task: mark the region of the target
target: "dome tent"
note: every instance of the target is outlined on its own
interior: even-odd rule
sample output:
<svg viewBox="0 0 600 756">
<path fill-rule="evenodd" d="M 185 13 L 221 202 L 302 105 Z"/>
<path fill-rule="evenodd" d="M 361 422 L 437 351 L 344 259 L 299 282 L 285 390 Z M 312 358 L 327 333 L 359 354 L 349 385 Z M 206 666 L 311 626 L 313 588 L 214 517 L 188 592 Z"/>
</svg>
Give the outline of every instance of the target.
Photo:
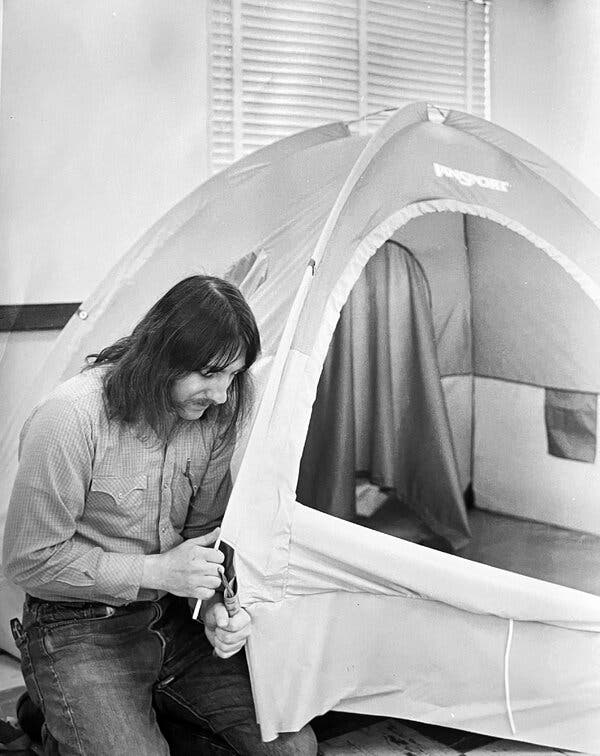
<svg viewBox="0 0 600 756">
<path fill-rule="evenodd" d="M 252 613 L 254 628 L 248 652 L 257 711 L 264 738 L 301 727 L 308 719 L 332 708 L 408 718 L 560 747 L 597 751 L 600 714 L 600 597 L 461 559 L 341 521 L 297 501 L 296 490 L 315 395 L 340 314 L 370 263 L 392 238 L 410 250 L 427 284 L 444 419 L 445 449 L 449 480 L 458 492 L 470 481 L 478 506 L 600 534 L 600 518 L 595 503 L 600 464 L 595 458 L 596 396 L 600 389 L 600 267 L 599 204 L 581 185 L 531 146 L 487 122 L 453 111 L 431 120 L 432 109 L 418 103 L 396 113 L 370 140 L 350 135 L 344 126 L 332 125 L 302 133 L 255 153 L 207 182 L 160 220 L 111 273 L 62 333 L 38 381 L 24 396 L 2 440 L 3 481 L 12 482 L 19 426 L 30 409 L 55 384 L 78 370 L 85 356 L 124 334 L 168 287 L 191 272 L 229 273 L 246 294 L 259 322 L 265 351 L 256 371 L 261 399 L 246 446 L 237 457 L 238 473 L 221 535 L 234 549 L 241 599 Z M 453 497 L 454 514 L 444 535 L 459 540 L 466 535 L 460 501 Z M 420 249 L 416 237 L 429 232 L 434 239 Z M 433 512 L 433 525 L 447 526 L 442 513 Z"/>
</svg>

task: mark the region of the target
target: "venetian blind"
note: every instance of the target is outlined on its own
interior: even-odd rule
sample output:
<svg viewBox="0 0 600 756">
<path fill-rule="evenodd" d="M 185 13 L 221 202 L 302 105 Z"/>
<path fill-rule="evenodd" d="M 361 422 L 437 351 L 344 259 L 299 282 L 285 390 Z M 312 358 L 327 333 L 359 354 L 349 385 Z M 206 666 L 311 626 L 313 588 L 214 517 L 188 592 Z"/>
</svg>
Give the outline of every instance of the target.
<svg viewBox="0 0 600 756">
<path fill-rule="evenodd" d="M 360 122 L 361 130 L 374 130 L 388 111 L 417 100 L 426 100 L 441 107 L 458 109 L 485 116 L 488 105 L 487 47 L 489 3 L 472 0 L 210 0 L 210 159 L 214 173 L 236 159 L 264 145 L 302 129 L 336 120 L 351 121 L 383 109 L 386 113 Z"/>
</svg>

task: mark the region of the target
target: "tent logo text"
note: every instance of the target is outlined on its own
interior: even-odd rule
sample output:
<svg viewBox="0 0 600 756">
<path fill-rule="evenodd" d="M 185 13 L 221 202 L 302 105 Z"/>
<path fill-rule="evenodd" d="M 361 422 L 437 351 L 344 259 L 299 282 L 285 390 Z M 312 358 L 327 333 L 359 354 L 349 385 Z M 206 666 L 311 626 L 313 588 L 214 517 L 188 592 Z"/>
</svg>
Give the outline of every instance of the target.
<svg viewBox="0 0 600 756">
<path fill-rule="evenodd" d="M 510 186 L 509 182 L 484 176 L 478 175 L 465 171 L 453 168 L 434 162 L 433 166 L 436 177 L 441 178 L 450 178 L 465 186 L 469 187 L 475 184 L 483 188 L 492 189 L 498 191 L 507 192 Z"/>
</svg>

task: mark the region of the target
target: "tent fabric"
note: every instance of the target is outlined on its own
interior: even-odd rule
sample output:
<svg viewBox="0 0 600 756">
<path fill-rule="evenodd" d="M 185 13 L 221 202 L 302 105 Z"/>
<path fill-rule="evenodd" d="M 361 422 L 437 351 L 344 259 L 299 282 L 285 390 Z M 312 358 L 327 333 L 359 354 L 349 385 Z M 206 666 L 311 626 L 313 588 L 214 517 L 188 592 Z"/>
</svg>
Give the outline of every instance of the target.
<svg viewBox="0 0 600 756">
<path fill-rule="evenodd" d="M 377 249 L 392 232 L 420 215 L 443 211 L 461 212 L 477 218 L 486 218 L 519 234 L 557 263 L 568 276 L 564 277 L 565 285 L 572 279 L 594 306 L 590 312 L 591 322 L 597 322 L 599 313 L 596 298 L 597 284 L 560 251 L 522 226 L 518 222 L 485 207 L 470 205 L 454 200 L 432 200 L 411 205 L 393 214 L 372 231 L 356 248 L 343 273 L 337 280 L 328 299 L 322 294 L 331 282 L 327 281 L 321 286 L 315 284 L 311 291 L 313 295 L 304 302 L 297 333 L 301 331 L 303 340 L 296 341 L 298 352 L 310 354 L 309 340 L 314 342 L 311 355 L 307 355 L 307 380 L 303 386 L 296 386 L 290 380 L 288 393 L 280 392 L 279 406 L 290 407 L 297 421 L 290 429 L 296 440 L 287 439 L 287 448 L 291 449 L 294 442 L 293 458 L 282 468 L 290 474 L 285 485 L 292 491 L 314 396 L 311 392 L 315 390 L 331 337 L 341 309 L 364 266 Z M 569 352 L 570 330 L 556 328 L 565 322 L 566 318 L 553 319 L 550 315 L 538 337 L 541 342 L 552 330 L 551 343 L 559 339 L 565 363 L 557 363 L 551 350 L 547 355 L 547 361 L 563 365 L 563 370 L 568 371 L 566 356 Z M 588 476 L 585 486 L 580 492 L 585 502 L 585 509 L 589 514 L 587 524 L 582 529 L 596 532 L 596 512 L 595 476 Z M 559 516 L 564 510 L 560 498 L 551 487 L 542 485 L 538 479 L 537 488 L 548 500 L 542 511 L 554 508 L 554 515 L 549 521 L 571 527 L 571 519 L 561 521 Z M 473 360 L 486 358 L 491 361 L 493 375 L 509 351 L 504 343 L 489 351 L 473 349 Z M 502 448 L 502 463 L 513 456 L 514 444 L 508 439 L 505 447 L 497 447 L 496 441 L 490 440 L 485 448 L 493 461 L 498 455 L 498 449 Z M 599 363 L 593 357 L 597 350 L 591 345 L 583 356 L 587 361 L 583 374 L 594 371 Z M 483 487 L 482 495 L 488 506 L 490 500 Z M 473 473 L 477 482 L 483 480 L 475 469 Z M 473 372 L 478 374 L 478 364 L 473 362 Z M 511 304 L 510 297 L 504 297 L 505 306 Z M 507 343 L 514 336 L 511 332 L 506 334 Z M 584 387 L 593 392 L 595 383 Z M 483 402 L 480 415 L 487 411 Z M 500 511 L 507 503 L 503 499 Z M 503 490 L 508 491 L 509 483 Z"/>
<path fill-rule="evenodd" d="M 269 720 L 259 721 L 265 734 L 299 727 L 308 713 L 319 715 L 330 709 L 397 717 L 401 711 L 403 718 L 572 749 L 597 751 L 598 634 L 516 622 L 508 661 L 510 709 L 506 706 L 505 659 L 509 621 L 493 615 L 465 614 L 450 605 L 400 596 L 393 598 L 366 593 L 328 592 L 295 599 L 289 598 L 279 604 L 258 604 L 252 616 L 264 639 L 255 634 L 248 650 L 258 710 L 271 709 Z M 343 619 L 360 611 L 372 618 L 368 628 L 344 625 Z M 297 672 L 289 677 L 290 662 L 283 671 L 279 663 L 283 655 L 289 655 Z M 581 675 L 580 651 L 590 660 L 590 675 Z M 284 644 L 280 641 L 280 626 L 296 628 Z M 357 656 L 356 648 L 368 645 L 379 652 Z M 262 684 L 263 676 L 273 681 L 270 691 Z M 509 726 L 509 710 L 516 724 L 514 733 Z M 557 690 L 568 691 L 563 701 L 558 699 Z M 307 603 L 313 621 L 302 608 Z M 391 659 L 388 649 L 394 649 Z"/>
<path fill-rule="evenodd" d="M 442 377 L 442 389 L 452 437 L 452 441 L 458 468 L 459 483 L 461 491 L 466 491 L 472 479 L 472 449 L 473 427 L 473 401 L 474 391 L 472 375 L 456 375 Z"/>
<path fill-rule="evenodd" d="M 278 261 L 266 282 L 253 293 L 252 306 L 260 325 L 263 356 L 256 372 L 259 387 L 261 374 L 269 371 L 270 363 L 311 252 L 331 206 L 352 165 L 366 140 L 351 136 L 345 124 L 329 124 L 294 135 L 254 153 L 198 187 L 155 224 L 113 268 L 101 285 L 81 305 L 82 316 L 74 315 L 57 338 L 44 365 L 22 388 L 21 395 L 13 397 L 13 410 L 0 435 L 0 527 L 2 531 L 17 465 L 19 431 L 34 406 L 59 383 L 79 372 L 87 354 L 94 353 L 126 334 L 164 292 L 187 275 L 205 272 L 221 275 L 243 256 L 267 254 L 271 262 Z M 23 595 L 0 575 L 0 646 L 17 654 L 7 621 L 20 613 Z"/>
<path fill-rule="evenodd" d="M 497 203 L 491 198 L 487 205 L 459 200 L 406 204 L 400 187 L 390 185 L 391 177 L 388 172 L 383 180 L 389 193 L 379 192 L 377 207 L 365 197 L 364 182 L 357 181 L 356 197 L 348 192 L 348 181 L 334 208 L 338 210 L 336 223 L 328 219 L 315 253 L 317 264 L 313 283 L 297 299 L 302 309 L 286 365 L 276 379 L 277 387 L 272 387 L 271 394 L 277 396 L 277 406 L 271 407 L 268 426 L 259 421 L 255 427 L 257 448 L 278 455 L 282 464 L 277 475 L 277 491 L 269 491 L 264 479 L 258 484 L 251 481 L 251 469 L 258 460 L 247 454 L 248 466 L 240 469 L 240 491 L 244 491 L 246 513 L 254 511 L 247 491 L 254 489 L 263 506 L 259 519 L 242 524 L 235 488 L 223 535 L 231 540 L 245 554 L 240 560 L 247 582 L 247 602 L 260 606 L 264 602 L 275 602 L 283 613 L 287 593 L 289 561 L 285 554 L 298 540 L 296 526 L 302 509 L 295 505 L 293 486 L 319 375 L 341 309 L 366 262 L 395 229 L 422 213 L 451 209 L 496 221 L 524 236 L 556 261 L 596 305 L 597 284 L 592 274 L 595 264 L 591 256 L 569 257 L 540 234 L 521 224 L 519 217 L 533 206 L 517 191 L 516 206 L 507 207 L 503 196 Z M 519 729 L 518 736 L 545 742 L 558 741 L 561 736 L 552 734 L 568 727 L 569 716 L 562 710 L 559 727 L 555 718 L 542 733 Z M 259 716 L 267 734 L 283 727 L 282 723 L 275 724 L 274 717 Z M 345 658 L 354 658 L 368 652 L 364 637 Z M 390 195 L 405 206 L 392 214 L 383 206 Z M 260 533 L 265 526 L 270 528 L 271 548 L 264 548 L 260 542 Z M 277 659 L 278 669 L 291 673 L 296 669 L 280 655 Z M 251 578 L 262 575 L 263 592 L 255 594 Z M 584 740 L 597 730 L 589 719 Z M 594 233 L 589 226 L 586 230 L 590 250 Z M 406 585 L 411 568 L 402 573 L 402 584 Z M 387 660 L 397 671 L 401 666 L 396 656 L 394 661 Z M 403 145 L 402 159 L 409 156 L 408 145 Z M 379 174 L 373 169 L 368 178 L 377 181 Z M 320 249 L 327 249 L 328 256 L 320 260 Z M 398 164 L 386 153 L 386 164 Z M 598 711 L 586 711 L 597 720 Z M 301 683 L 295 675 L 293 689 Z M 314 577 L 315 567 L 312 563 L 309 574 Z M 362 240 L 357 247 L 356 240 L 357 232 Z M 396 716 L 406 712 L 401 708 L 396 710 Z M 351 554 L 358 553 L 346 542 Z M 346 614 L 341 624 L 350 620 Z M 347 249 L 355 250 L 350 258 Z M 275 705 L 271 697 L 271 714 Z M 256 697 L 262 702 L 260 691 Z M 311 530 L 313 539 L 316 525 Z"/>
<path fill-rule="evenodd" d="M 161 294 L 184 276 L 205 271 L 222 276 L 240 257 L 267 254 L 271 260 L 283 257 L 286 262 L 270 274 L 268 287 L 257 291 L 252 303 L 263 324 L 262 344 L 277 343 L 315 240 L 327 216 L 327 212 L 345 178 L 348 168 L 362 148 L 364 140 L 350 137 L 344 124 L 330 124 L 291 137 L 254 153 L 203 184 L 177 205 L 150 229 L 110 272 L 103 284 L 80 305 L 85 318 L 75 315 L 64 328 L 51 351 L 47 363 L 14 401 L 14 411 L 0 439 L 1 500 L 7 502 L 15 472 L 19 432 L 31 409 L 60 382 L 80 371 L 86 355 L 94 352 L 128 332 Z M 329 152 L 333 148 L 336 159 L 332 160 Z M 230 201 L 233 190 L 237 201 Z"/>
<path fill-rule="evenodd" d="M 354 245 L 354 258 L 347 261 L 344 255 L 345 268 L 355 270 L 355 278 L 349 279 L 351 288 L 366 262 L 391 233 L 410 221 L 422 215 L 437 212 L 459 212 L 472 217 L 492 220 L 496 224 L 516 233 L 542 252 L 559 266 L 566 275 L 562 280 L 567 283 L 569 278 L 586 297 L 577 300 L 591 303 L 588 313 L 591 323 L 596 324 L 600 310 L 600 265 L 597 260 L 598 255 L 579 258 L 581 234 L 577 233 L 570 243 L 575 245 L 574 253 L 570 256 L 550 243 L 544 235 L 538 235 L 514 219 L 514 213 L 507 215 L 496 210 L 492 202 L 488 207 L 453 199 L 414 202 L 383 218 L 373 228 L 370 221 L 359 246 Z M 305 308 L 302 332 L 308 338 L 314 333 L 323 316 L 327 298 L 323 290 L 311 302 L 313 308 Z M 324 281 L 320 289 L 328 290 L 335 285 L 341 292 L 342 271 L 338 268 L 335 272 L 331 270 L 334 264 L 340 265 L 340 260 L 335 260 L 326 269 L 324 265 L 319 271 Z M 345 224 L 339 232 L 341 240 L 336 237 L 331 244 L 345 243 L 346 229 Z M 493 349 L 479 350 L 480 355 L 493 359 L 495 353 Z M 300 339 L 293 344 L 302 351 L 307 351 L 309 347 Z M 598 386 L 598 376 L 594 376 L 594 386 Z M 593 360 L 589 360 L 586 367 L 590 370 Z M 586 239 L 589 245 L 591 254 L 592 239 Z M 478 373 L 478 366 L 473 364 L 473 369 Z M 330 304 L 338 299 L 332 296 Z M 346 291 L 343 296 L 343 302 L 348 295 Z M 550 328 L 547 323 L 544 330 Z M 590 387 L 589 391 L 598 390 Z"/>
<path fill-rule="evenodd" d="M 561 195 L 569 201 L 575 209 L 600 228 L 600 199 L 590 191 L 577 179 L 564 168 L 548 158 L 543 152 L 522 138 L 484 119 L 456 111 L 449 111 L 444 122 L 446 126 L 456 128 L 504 151 L 537 176 L 560 191 Z"/>
<path fill-rule="evenodd" d="M 406 207 L 385 220 L 359 244 L 327 301 L 319 290 L 305 305 L 298 330 L 316 343 L 307 364 L 311 386 L 316 384 L 339 312 L 364 266 L 379 246 L 392 232 L 420 215 L 443 211 L 461 212 L 478 220 L 486 218 L 524 238 L 562 270 L 564 297 L 558 299 L 550 277 L 547 288 L 537 289 L 538 302 L 547 308 L 547 319 L 538 321 L 537 342 L 551 345 L 541 360 L 539 348 L 535 351 L 537 362 L 529 361 L 527 369 L 534 370 L 533 378 L 516 371 L 513 380 L 533 380 L 549 368 L 562 386 L 568 378 L 557 376 L 557 366 L 562 366 L 562 376 L 569 375 L 571 361 L 583 360 L 578 377 L 570 374 L 581 390 L 597 392 L 597 347 L 590 341 L 582 353 L 577 348 L 582 338 L 573 339 L 573 322 L 580 323 L 581 302 L 592 305 L 587 311 L 590 319 L 580 330 L 584 333 L 599 321 L 598 284 L 562 252 L 512 219 L 488 207 L 470 205 L 454 200 L 431 200 Z M 484 507 L 516 515 L 522 505 L 523 516 L 535 517 L 537 511 L 549 522 L 567 527 L 574 527 L 594 533 L 599 532 L 596 502 L 597 468 L 589 476 L 567 473 L 558 486 L 546 485 L 540 471 L 547 467 L 547 461 L 536 454 L 537 466 L 531 466 L 524 480 L 533 479 L 536 492 L 521 487 L 521 479 L 513 473 L 529 464 L 531 457 L 518 455 L 519 444 L 503 432 L 501 412 L 494 419 L 496 438 L 491 434 L 482 448 L 475 439 L 474 448 L 498 470 L 504 469 L 504 481 L 488 490 L 490 483 L 498 477 L 497 472 L 485 477 L 475 466 L 473 478 Z M 529 328 L 527 314 L 504 330 L 504 341 L 480 338 L 476 341 L 478 330 L 485 317 L 486 307 L 482 298 L 479 312 L 484 314 L 474 328 L 473 373 L 500 374 L 506 381 L 509 374 L 503 366 L 512 358 L 510 344 L 514 342 L 514 332 Z M 294 411 L 298 420 L 292 431 L 296 433 L 298 446 L 303 440 L 313 395 L 307 396 L 302 409 L 301 394 L 291 389 L 283 404 L 299 404 Z M 509 313 L 514 302 L 510 288 L 490 289 L 490 310 L 501 300 Z M 572 479 L 578 480 L 578 509 L 573 513 L 563 504 L 566 491 Z M 541 427 L 537 419 L 513 427 L 513 432 L 526 438 Z M 482 395 L 473 420 L 476 429 L 479 417 L 486 428 L 487 395 Z M 570 308 L 569 289 L 572 283 L 580 293 L 575 309 Z M 520 504 L 519 490 L 533 494 L 536 505 Z M 294 461 L 284 467 L 295 476 L 298 464 Z M 492 321 L 487 334 L 500 333 Z M 481 283 L 472 281 L 473 297 Z M 305 343 L 300 342 L 301 351 L 311 351 Z M 534 453 L 537 443 L 527 448 L 529 455 Z M 529 407 L 521 418 L 532 417 Z M 470 272 L 481 271 L 476 262 Z M 499 438 L 505 438 L 505 445 L 497 446 Z M 542 302 L 547 293 L 549 302 Z M 507 293 L 499 298 L 498 291 Z M 492 231 L 490 239 L 497 239 Z"/>
<path fill-rule="evenodd" d="M 395 489 L 398 497 L 417 513 L 430 529 L 458 548 L 467 542 L 469 531 L 450 428 L 440 380 L 428 285 L 420 267 L 409 253 L 393 242 L 386 242 L 370 260 L 342 312 L 320 380 L 302 459 L 297 492 L 299 500 L 319 510 L 349 519 L 356 516 L 354 486 L 356 470 L 368 471 L 370 480 L 380 486 Z M 356 400 L 366 407 L 361 421 L 364 429 L 360 458 L 356 445 Z M 358 342 L 353 338 L 354 326 L 367 320 L 372 332 Z M 367 308 L 356 306 L 352 299 L 359 294 L 361 280 L 368 295 Z M 356 397 L 353 377 L 361 386 L 361 395 Z"/>
<path fill-rule="evenodd" d="M 427 280 L 440 373 L 443 377 L 472 374 L 472 361 L 471 290 L 470 271 L 465 234 L 465 217 L 460 212 L 439 212 L 420 215 L 396 230 L 390 238 L 408 249 L 418 262 Z"/>
<path fill-rule="evenodd" d="M 78 371 L 84 356 L 122 336 L 169 286 L 191 272 L 222 273 L 248 255 L 242 283 L 261 329 L 264 353 L 255 370 L 259 399 L 253 424 L 237 455 L 237 475 L 222 530 L 223 539 L 234 548 L 241 600 L 254 619 L 248 653 L 258 718 L 266 740 L 330 708 L 406 717 L 564 748 L 600 751 L 599 597 L 443 554 L 366 529 L 307 507 L 295 498 L 300 463 L 321 373 L 343 307 L 369 260 L 387 240 L 444 217 L 453 231 L 445 247 L 440 223 L 438 242 L 411 250 L 427 276 L 437 361 L 461 486 L 470 476 L 477 501 L 490 508 L 593 531 L 598 527 L 597 491 L 600 466 L 548 456 L 544 420 L 544 387 L 599 394 L 598 348 L 572 325 L 581 317 L 592 335 L 600 322 L 600 240 L 598 202 L 576 181 L 531 147 L 481 119 L 450 112 L 443 123 L 429 121 L 426 103 L 399 110 L 371 139 L 353 136 L 340 124 L 305 133 L 253 155 L 207 182 L 154 226 L 83 305 L 87 318 L 74 317 L 64 330 L 34 384 L 24 388 L 0 440 L 3 495 L 13 482 L 18 431 L 27 413 L 56 383 Z M 537 354 L 554 360 L 548 373 L 507 357 L 514 341 L 491 321 L 482 329 L 485 313 L 479 294 L 489 291 L 499 322 L 518 329 L 539 324 Z M 517 300 L 511 287 L 549 313 L 549 322 L 539 322 L 537 307 L 520 305 L 511 321 L 508 312 Z M 2 589 L 3 624 L 18 611 L 14 598 Z M 517 264 L 520 278 L 514 279 L 491 256 Z M 547 278 L 549 286 L 530 286 L 527 271 Z M 444 275 L 433 272 L 437 262 L 452 274 L 442 296 Z M 560 317 L 548 307 L 548 292 L 559 299 Z M 521 254 L 510 250 L 513 239 L 524 240 Z M 535 384 L 519 383 L 551 375 L 553 380 Z"/>
<path fill-rule="evenodd" d="M 477 375 L 560 389 L 597 392 L 600 386 L 600 361 L 588 359 L 595 352 L 600 341 L 600 323 L 597 304 L 592 298 L 595 294 L 590 285 L 586 286 L 590 296 L 581 296 L 581 287 L 577 280 L 566 273 L 557 250 L 552 250 L 538 240 L 528 239 L 508 226 L 497 224 L 490 226 L 479 217 L 467 217 L 466 232 L 472 268 L 472 291 L 474 367 Z"/>
<path fill-rule="evenodd" d="M 546 584 L 479 565 L 380 534 L 367 539 L 361 528 L 296 504 L 285 595 L 275 600 L 254 600 L 245 596 L 251 607 L 254 627 L 249 653 L 261 727 L 267 739 L 277 732 L 296 729 L 301 722 L 330 709 L 404 717 L 563 747 L 597 748 L 598 644 L 598 598 L 556 586 L 553 597 Z M 513 617 L 516 625 L 509 674 L 516 733 L 509 730 L 503 682 L 508 622 Z M 569 690 L 566 704 L 557 703 L 558 690 Z M 572 648 L 581 641 L 585 664 Z M 366 618 L 363 623 L 355 621 L 358 613 Z M 289 627 L 291 632 L 281 634 L 281 627 Z M 588 606 L 587 622 L 581 622 Z"/>
<path fill-rule="evenodd" d="M 545 396 L 545 416 L 548 439 L 548 452 L 553 456 L 585 462 L 594 462 L 596 453 L 597 395 L 546 389 Z"/>
<path fill-rule="evenodd" d="M 474 458 L 473 488 L 478 508 L 549 523 L 577 531 L 600 534 L 600 512 L 596 493 L 600 490 L 600 465 L 597 458 L 593 464 L 564 459 L 548 454 L 548 443 L 545 422 L 545 388 L 477 377 L 475 381 Z M 494 447 L 510 449 L 510 454 L 499 455 L 493 451 Z M 597 419 L 595 437 L 600 432 Z"/>
</svg>

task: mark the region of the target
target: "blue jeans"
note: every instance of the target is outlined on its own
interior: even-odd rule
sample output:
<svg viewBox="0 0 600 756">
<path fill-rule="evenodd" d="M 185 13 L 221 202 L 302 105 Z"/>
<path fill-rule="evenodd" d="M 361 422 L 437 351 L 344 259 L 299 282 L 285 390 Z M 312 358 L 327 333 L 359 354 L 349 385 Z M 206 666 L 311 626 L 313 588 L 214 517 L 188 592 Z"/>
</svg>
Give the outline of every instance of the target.
<svg viewBox="0 0 600 756">
<path fill-rule="evenodd" d="M 160 600 L 113 607 L 95 603 L 71 603 L 45 602 L 28 596 L 24 606 L 23 633 L 18 641 L 24 678 L 31 698 L 43 710 L 47 732 L 45 754 L 102 756 L 188 754 L 246 754 L 250 756 L 303 756 L 316 753 L 316 738 L 309 726 L 297 733 L 282 734 L 277 740 L 263 744 L 256 721 L 245 656 L 242 651 L 225 661 L 215 656 L 202 626 L 192 620 L 186 600 L 167 595 Z"/>
</svg>

